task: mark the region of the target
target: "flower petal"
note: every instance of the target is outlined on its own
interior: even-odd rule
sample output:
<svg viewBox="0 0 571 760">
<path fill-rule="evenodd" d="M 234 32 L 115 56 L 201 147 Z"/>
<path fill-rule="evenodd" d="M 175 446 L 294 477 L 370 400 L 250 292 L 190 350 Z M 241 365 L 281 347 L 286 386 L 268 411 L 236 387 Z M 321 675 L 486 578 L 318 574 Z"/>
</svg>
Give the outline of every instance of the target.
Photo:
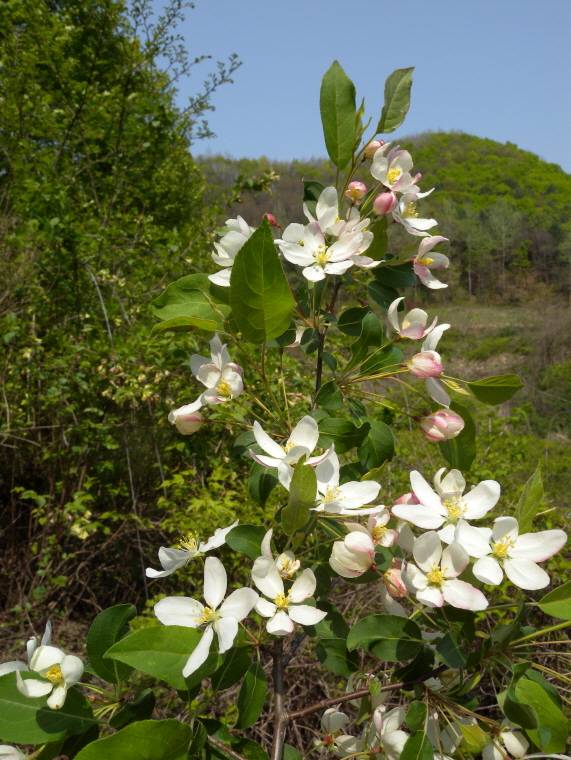
<svg viewBox="0 0 571 760">
<path fill-rule="evenodd" d="M 45 646 L 41 646 L 36 649 L 30 663 L 30 669 L 37 672 L 42 672 L 57 664 L 60 666 L 65 656 L 65 653 L 57 647 L 47 645 Z"/>
<path fill-rule="evenodd" d="M 19 671 L 17 671 L 17 688 L 20 693 L 27 697 L 34 698 L 45 696 L 51 692 L 54 686 L 48 681 L 43 681 L 36 679 L 23 679 L 21 676 Z"/>
<path fill-rule="evenodd" d="M 66 683 L 61 685 L 55 686 L 51 694 L 48 698 L 47 702 L 48 708 L 56 710 L 61 709 L 64 705 L 67 693 L 67 687 Z"/>
<path fill-rule="evenodd" d="M 229 532 L 238 525 L 238 519 L 230 525 L 224 528 L 220 528 L 216 529 L 213 535 L 205 542 L 201 542 L 198 548 L 200 553 L 205 553 L 223 545 Z"/>
<path fill-rule="evenodd" d="M 241 621 L 248 616 L 258 600 L 259 596 L 256 591 L 250 588 L 241 588 L 232 592 L 224 601 L 220 609 L 220 614 L 224 617 L 234 617 L 237 621 Z"/>
<path fill-rule="evenodd" d="M 227 574 L 221 561 L 215 557 L 209 557 L 205 560 L 204 571 L 204 598 L 208 606 L 213 609 L 217 609 L 224 598 L 227 587 Z"/>
<path fill-rule="evenodd" d="M 293 605 L 288 608 L 289 617 L 296 623 L 306 626 L 315 625 L 321 621 L 326 617 L 327 612 L 318 609 L 309 605 Z"/>
<path fill-rule="evenodd" d="M 80 681 L 84 671 L 84 666 L 82 661 L 79 657 L 72 655 L 66 655 L 61 664 L 61 669 L 66 685 L 70 686 Z"/>
<path fill-rule="evenodd" d="M 210 625 L 205 628 L 203 635 L 195 648 L 190 655 L 183 669 L 182 674 L 184 678 L 188 677 L 198 669 L 206 660 L 209 654 L 214 635 L 214 631 L 211 625 Z"/>
<path fill-rule="evenodd" d="M 259 422 L 255 421 L 253 425 L 253 432 L 257 443 L 264 451 L 272 457 L 278 459 L 282 459 L 285 455 L 284 449 L 269 436 L 263 429 Z"/>
<path fill-rule="evenodd" d="M 231 648 L 238 633 L 238 619 L 231 617 L 223 617 L 214 622 L 213 627 L 217 635 L 219 644 L 218 651 L 221 654 L 227 651 Z"/>
<path fill-rule="evenodd" d="M 165 625 L 176 625 L 194 628 L 199 627 L 204 608 L 199 601 L 186 597 L 165 597 L 155 604 L 154 608 L 154 612 L 159 621 Z"/>
<path fill-rule="evenodd" d="M 396 504 L 391 509 L 392 514 L 401 519 L 426 530 L 432 530 L 438 528 L 443 524 L 445 519 L 441 512 L 431 506 L 427 506 L 423 504 L 416 505 L 412 504 Z"/>
<path fill-rule="evenodd" d="M 501 583 L 503 576 L 503 572 L 500 564 L 494 557 L 488 556 L 482 556 L 473 566 L 472 570 L 475 577 L 482 582 L 491 585 L 498 585 Z"/>
<path fill-rule="evenodd" d="M 267 621 L 266 628 L 268 633 L 279 636 L 289 635 L 294 629 L 294 624 L 285 611 L 278 611 L 272 618 Z"/>
<path fill-rule="evenodd" d="M 522 589 L 529 590 L 535 590 L 544 588 L 549 585 L 550 581 L 549 575 L 538 565 L 530 559 L 521 558 L 504 560 L 503 566 L 507 576 L 512 583 Z"/>
<path fill-rule="evenodd" d="M 491 552 L 490 543 L 491 535 L 492 531 L 488 528 L 479 528 L 471 525 L 464 520 L 459 520 L 455 530 L 454 539 L 457 542 L 465 549 L 469 556 L 477 558 L 485 556 Z"/>
<path fill-rule="evenodd" d="M 527 533 L 519 536 L 510 552 L 510 558 L 517 558 L 528 559 L 536 562 L 542 562 L 549 558 L 559 551 L 566 544 L 567 538 L 567 534 L 562 530 L 554 529 L 556 530 L 548 530 L 535 533 Z"/>
<path fill-rule="evenodd" d="M 317 422 L 311 416 L 307 415 L 300 420 L 294 428 L 289 438 L 288 443 L 294 446 L 300 446 L 306 448 L 311 453 L 317 445 L 319 434 Z"/>
<path fill-rule="evenodd" d="M 475 611 L 486 609 L 489 603 L 483 593 L 468 583 L 457 579 L 451 579 L 444 582 L 442 588 L 442 593 L 445 600 L 448 604 L 457 608 Z"/>
<path fill-rule="evenodd" d="M 302 602 L 312 596 L 316 588 L 316 579 L 312 569 L 305 569 L 299 577 L 294 582 L 289 592 L 289 599 L 295 604 Z"/>
<path fill-rule="evenodd" d="M 442 607 L 444 604 L 444 600 L 443 595 L 439 588 L 432 586 L 428 586 L 424 589 L 418 590 L 416 593 L 417 600 L 430 607 Z"/>
<path fill-rule="evenodd" d="M 481 482 L 475 487 L 463 496 L 463 501 L 466 508 L 465 515 L 466 519 L 478 519 L 482 517 L 497 504 L 501 493 L 501 488 L 499 483 L 493 480 L 487 480 Z"/>
<path fill-rule="evenodd" d="M 272 602 L 268 600 L 263 597 L 259 597 L 256 603 L 255 607 L 255 611 L 259 614 L 264 617 L 271 617 L 275 614 L 277 609 L 276 605 Z"/>
<path fill-rule="evenodd" d="M 252 570 L 252 578 L 257 588 L 267 597 L 272 600 L 284 593 L 284 588 L 283 581 L 273 561 L 265 557 L 258 557 L 255 561 Z"/>
<path fill-rule="evenodd" d="M 442 547 L 440 539 L 436 532 L 430 531 L 417 538 L 414 543 L 413 552 L 414 559 L 419 567 L 427 572 L 431 570 L 434 565 L 439 565 L 442 555 Z"/>
<path fill-rule="evenodd" d="M 191 555 L 189 551 L 170 547 L 160 547 L 158 554 L 161 565 L 164 569 L 160 571 L 150 567 L 146 568 L 146 576 L 153 579 L 167 577 L 186 564 L 191 559 Z"/>
<path fill-rule="evenodd" d="M 421 474 L 417 471 L 412 471 L 410 474 L 411 487 L 414 494 L 420 503 L 438 512 L 439 514 L 446 515 L 446 511 L 442 504 L 441 500 Z"/>
<path fill-rule="evenodd" d="M 469 558 L 468 554 L 460 544 L 453 542 L 443 551 L 441 565 L 442 572 L 446 578 L 454 578 L 459 576 L 465 569 L 469 562 Z"/>
</svg>

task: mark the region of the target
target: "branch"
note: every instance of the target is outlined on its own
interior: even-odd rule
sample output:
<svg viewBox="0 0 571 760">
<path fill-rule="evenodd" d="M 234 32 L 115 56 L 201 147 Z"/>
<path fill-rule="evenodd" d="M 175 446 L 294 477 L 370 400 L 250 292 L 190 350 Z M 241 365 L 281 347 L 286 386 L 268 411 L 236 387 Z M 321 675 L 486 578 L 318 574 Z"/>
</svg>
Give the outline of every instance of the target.
<svg viewBox="0 0 571 760">
<path fill-rule="evenodd" d="M 283 653 L 283 640 L 280 638 L 275 641 L 274 648 L 273 661 L 274 701 L 274 732 L 271 755 L 271 760 L 282 760 L 286 726 L 288 721 L 288 717 L 284 707 L 284 676 Z"/>
<path fill-rule="evenodd" d="M 224 753 L 229 757 L 235 760 L 248 760 L 245 757 L 232 749 L 224 742 L 211 736 L 207 736 L 207 741 L 210 745 Z"/>
<path fill-rule="evenodd" d="M 365 688 L 343 695 L 339 697 L 326 699 L 302 709 L 287 714 L 286 718 L 288 722 L 345 702 L 365 697 L 371 694 L 369 688 Z M 431 677 L 433 677 L 446 669 L 445 664 L 435 669 L 421 678 L 412 680 L 398 682 L 381 687 L 381 692 L 404 688 L 411 685 L 422 682 Z"/>
</svg>

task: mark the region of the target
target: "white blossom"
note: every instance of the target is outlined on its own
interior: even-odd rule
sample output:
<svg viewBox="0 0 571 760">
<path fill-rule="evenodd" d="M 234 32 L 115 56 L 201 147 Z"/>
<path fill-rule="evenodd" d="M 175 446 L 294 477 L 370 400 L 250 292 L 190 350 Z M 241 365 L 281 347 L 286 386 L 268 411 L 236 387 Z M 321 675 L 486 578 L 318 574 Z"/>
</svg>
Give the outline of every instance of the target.
<svg viewBox="0 0 571 760">
<path fill-rule="evenodd" d="M 452 400 L 438 378 L 443 372 L 442 361 L 440 355 L 436 350 L 438 344 L 444 332 L 450 328 L 449 324 L 442 323 L 431 330 L 424 340 L 419 354 L 414 355 L 408 362 L 408 366 L 412 374 L 418 377 L 424 378 L 428 395 L 437 403 L 448 408 Z"/>
<path fill-rule="evenodd" d="M 482 750 L 482 760 L 504 760 L 524 758 L 529 747 L 529 743 L 524 734 L 508 721 L 503 721 L 501 731 L 497 737 Z"/>
<path fill-rule="evenodd" d="M 398 308 L 400 303 L 404 301 L 404 297 L 399 297 L 392 302 L 389 307 L 387 313 L 388 320 L 391 326 L 398 335 L 402 338 L 407 338 L 413 340 L 420 340 L 430 333 L 436 326 L 438 318 L 435 318 L 431 324 L 427 327 L 428 317 L 427 313 L 423 310 L 415 307 L 403 316 L 402 321 L 399 321 Z"/>
<path fill-rule="evenodd" d="M 381 506 L 365 507 L 377 498 L 381 487 L 376 481 L 351 481 L 340 485 L 340 465 L 338 457 L 333 447 L 316 466 L 317 486 L 317 504 L 314 511 L 340 515 L 363 515 L 378 512 L 385 508 Z"/>
<path fill-rule="evenodd" d="M 429 230 L 433 229 L 438 223 L 434 218 L 424 218 L 420 217 L 417 207 L 417 202 L 430 194 L 433 190 L 422 193 L 416 188 L 411 188 L 409 192 L 405 193 L 399 200 L 392 212 L 392 217 L 394 221 L 402 225 L 408 234 L 419 237 L 424 237 L 430 235 Z"/>
<path fill-rule="evenodd" d="M 45 646 L 50 645 L 52 636 L 52 626 L 50 621 L 48 621 L 40 641 L 36 636 L 30 637 L 26 644 L 26 661 L 19 660 L 9 661 L 0 665 L 0 676 L 13 672 L 31 670 L 31 660 L 36 650 L 40 645 Z"/>
<path fill-rule="evenodd" d="M 431 250 L 437 245 L 443 242 L 448 242 L 448 239 L 442 236 L 426 236 L 420 242 L 417 254 L 413 261 L 413 268 L 415 273 L 423 285 L 430 289 L 440 289 L 448 287 L 446 283 L 443 283 L 434 276 L 432 272 L 448 269 L 450 263 L 448 257 L 441 253 Z"/>
<path fill-rule="evenodd" d="M 269 529 L 266 533 L 262 541 L 261 546 L 262 556 L 263 556 L 273 561 L 281 577 L 288 580 L 294 577 L 300 566 L 300 561 L 296 559 L 294 554 L 291 550 L 287 550 L 274 557 L 271 547 L 271 541 L 273 533 L 273 529 Z"/>
<path fill-rule="evenodd" d="M 236 255 L 253 233 L 254 229 L 247 224 L 240 215 L 235 219 L 228 219 L 225 224 L 228 229 L 222 236 L 219 242 L 214 242 L 215 250 L 212 254 L 212 258 L 216 264 L 222 267 L 222 270 L 214 274 L 209 275 L 208 279 L 215 284 L 224 287 L 229 287 L 232 268 Z"/>
<path fill-rule="evenodd" d="M 29 664 L 29 671 L 38 674 L 42 679 L 23 679 L 18 669 L 16 673 L 18 690 L 26 697 L 37 697 L 48 696 L 47 705 L 52 709 L 59 709 L 64 705 L 68 689 L 81 679 L 84 669 L 81 659 L 73 655 L 67 655 L 59 648 L 49 645 L 41 645 L 34 651 Z"/>
<path fill-rule="evenodd" d="M 196 600 L 186 597 L 167 597 L 159 601 L 154 608 L 155 615 L 165 625 L 175 625 L 196 628 L 204 627 L 202 637 L 190 655 L 181 673 L 186 678 L 198 669 L 208 657 L 215 633 L 218 639 L 218 651 L 222 654 L 231 648 L 238 632 L 238 624 L 251 612 L 259 596 L 252 588 L 240 588 L 234 591 L 225 599 L 227 588 L 227 576 L 223 564 L 216 557 L 207 557 L 204 566 L 204 586 L 203 593 L 206 606 Z"/>
<path fill-rule="evenodd" d="M 22 751 L 17 748 L 13 746 L 1 744 L 0 747 L 0 760 L 25 760 L 26 756 Z"/>
</svg>

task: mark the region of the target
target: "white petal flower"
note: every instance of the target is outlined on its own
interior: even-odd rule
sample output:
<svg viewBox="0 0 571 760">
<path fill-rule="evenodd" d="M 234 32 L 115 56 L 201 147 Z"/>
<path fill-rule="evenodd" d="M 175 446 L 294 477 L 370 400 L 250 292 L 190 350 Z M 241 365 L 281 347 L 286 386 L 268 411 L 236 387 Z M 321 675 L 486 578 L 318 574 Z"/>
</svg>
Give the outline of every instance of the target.
<svg viewBox="0 0 571 760">
<path fill-rule="evenodd" d="M 170 575 L 193 559 L 223 545 L 229 532 L 238 525 L 238 520 L 226 527 L 216 529 L 214 534 L 205 542 L 199 543 L 195 534 L 191 533 L 185 535 L 174 547 L 160 547 L 158 553 L 159 561 L 162 567 L 161 571 L 150 568 L 145 569 L 148 578 L 162 578 Z"/>
<path fill-rule="evenodd" d="M 385 507 L 379 506 L 362 508 L 376 499 L 380 490 L 380 485 L 373 481 L 356 481 L 340 484 L 340 465 L 338 457 L 333 446 L 325 457 L 317 464 L 316 469 L 318 497 L 315 511 L 341 515 L 361 515 L 374 513 L 382 511 Z"/>
<path fill-rule="evenodd" d="M 447 284 L 442 282 L 432 274 L 433 271 L 444 270 L 448 268 L 449 264 L 449 259 L 444 254 L 431 250 L 437 245 L 443 242 L 448 242 L 448 239 L 442 236 L 429 236 L 423 238 L 420 242 L 417 255 L 413 261 L 413 268 L 415 273 L 423 285 L 431 289 L 437 289 L 446 288 Z"/>
<path fill-rule="evenodd" d="M 424 193 L 420 193 L 417 188 L 415 190 L 411 187 L 409 192 L 402 195 L 392 213 L 393 220 L 402 225 L 409 234 L 420 237 L 424 237 L 430 235 L 429 230 L 433 229 L 438 223 L 434 218 L 421 218 L 417 210 L 417 202 L 431 193 L 433 189 Z"/>
<path fill-rule="evenodd" d="M 389 307 L 387 313 L 389 323 L 396 333 L 402 338 L 407 338 L 413 340 L 418 340 L 423 338 L 429 334 L 436 326 L 438 318 L 435 318 L 431 324 L 427 328 L 428 316 L 424 310 L 416 308 L 405 314 L 401 322 L 399 322 L 398 307 L 405 297 L 399 297 L 392 302 Z"/>
<path fill-rule="evenodd" d="M 413 163 L 412 157 L 408 151 L 400 149 L 396 147 L 387 152 L 382 148 L 376 151 L 371 166 L 371 175 L 392 191 L 396 192 L 405 193 L 415 186 L 415 178 L 411 174 Z"/>
<path fill-rule="evenodd" d="M 240 215 L 235 219 L 230 219 L 225 222 L 227 230 L 218 242 L 214 244 L 216 250 L 212 254 L 212 258 L 216 264 L 222 267 L 222 270 L 214 274 L 209 275 L 208 279 L 215 284 L 224 287 L 229 287 L 232 268 L 236 255 L 253 233 L 254 229 L 247 224 Z"/>
<path fill-rule="evenodd" d="M 0 677 L 12 672 L 21 671 L 25 671 L 31 669 L 30 664 L 35 651 L 40 645 L 45 646 L 51 644 L 52 630 L 52 626 L 50 620 L 46 624 L 44 632 L 39 642 L 37 636 L 33 636 L 28 639 L 26 646 L 27 661 L 10 661 L 0 664 Z"/>
<path fill-rule="evenodd" d="M 460 472 L 453 469 L 445 478 L 441 478 L 444 470 L 440 470 L 435 477 L 435 491 L 418 471 L 413 471 L 410 475 L 411 487 L 420 504 L 399 504 L 392 507 L 392 514 L 423 529 L 438 529 L 439 536 L 446 544 L 454 541 L 455 527 L 459 520 L 467 521 L 481 519 L 494 507 L 499 499 L 501 490 L 498 482 L 490 480 L 483 481 L 464 494 L 465 482 Z"/>
<path fill-rule="evenodd" d="M 227 575 L 222 563 L 216 557 L 206 557 L 204 568 L 204 587 L 203 594 L 207 606 L 196 600 L 186 597 L 167 597 L 159 601 L 154 608 L 155 615 L 165 625 L 176 625 L 194 628 L 205 626 L 203 634 L 198 644 L 190 655 L 182 671 L 185 679 L 198 669 L 208 657 L 215 633 L 218 640 L 218 650 L 221 654 L 231 648 L 238 631 L 238 624 L 249 614 L 256 604 L 259 596 L 253 589 L 241 588 L 234 591 L 225 599 L 227 587 Z"/>
<path fill-rule="evenodd" d="M 368 741 L 369 747 L 374 748 L 380 747 L 386 760 L 398 760 L 409 737 L 409 734 L 400 729 L 401 726 L 406 716 L 406 706 L 400 706 L 388 711 L 382 704 L 373 711 L 373 722 L 369 731 Z"/>
<path fill-rule="evenodd" d="M 24 760 L 27 756 L 21 751 L 17 748 L 12 746 L 2 744 L 0 747 L 0 760 Z"/>
<path fill-rule="evenodd" d="M 273 559 L 266 556 L 262 556 L 257 558 L 252 569 L 252 579 L 259 590 L 267 599 L 260 598 L 256 606 L 256 610 L 261 616 L 269 618 L 266 627 L 268 632 L 277 636 L 287 635 L 293 631 L 295 622 L 304 625 L 314 625 L 323 620 L 327 613 L 312 606 L 301 603 L 312 598 L 316 587 L 316 581 L 313 571 L 309 569 L 304 570 L 286 593 L 283 580 Z"/>
<path fill-rule="evenodd" d="M 42 680 L 36 679 L 23 679 L 19 671 L 17 671 L 17 689 L 25 696 L 32 697 L 48 696 L 47 705 L 52 709 L 61 709 L 65 701 L 68 689 L 81 679 L 84 669 L 83 663 L 78 657 L 66 654 L 59 648 L 49 645 L 41 645 L 34 651 L 29 664 L 29 670 L 39 675 Z"/>
<path fill-rule="evenodd" d="M 567 542 L 567 535 L 564 531 L 557 529 L 519 535 L 518 521 L 512 517 L 500 517 L 495 520 L 486 553 L 481 552 L 473 567 L 473 574 L 482 582 L 492 585 L 500 585 L 504 572 L 513 584 L 525 590 L 536 590 L 544 588 L 549 585 L 550 580 L 548 575 L 537 563 L 545 561 L 559 551 Z"/>
<path fill-rule="evenodd" d="M 288 488 L 292 473 L 292 467 L 304 456 L 308 457 L 306 464 L 315 465 L 325 457 L 328 452 L 316 457 L 310 456 L 317 445 L 319 434 L 317 422 L 307 414 L 298 423 L 283 446 L 275 441 L 266 433 L 258 422 L 254 422 L 253 431 L 257 445 L 266 453 L 262 454 L 250 450 L 249 454 L 255 461 L 265 467 L 278 469 L 278 475 L 283 486 Z"/>
<path fill-rule="evenodd" d="M 274 561 L 276 567 L 281 577 L 288 580 L 294 577 L 300 566 L 299 560 L 296 560 L 294 553 L 290 550 L 283 552 L 274 558 L 271 548 L 271 541 L 273 533 L 273 529 L 269 529 L 266 533 L 261 544 L 262 556 Z"/>
</svg>

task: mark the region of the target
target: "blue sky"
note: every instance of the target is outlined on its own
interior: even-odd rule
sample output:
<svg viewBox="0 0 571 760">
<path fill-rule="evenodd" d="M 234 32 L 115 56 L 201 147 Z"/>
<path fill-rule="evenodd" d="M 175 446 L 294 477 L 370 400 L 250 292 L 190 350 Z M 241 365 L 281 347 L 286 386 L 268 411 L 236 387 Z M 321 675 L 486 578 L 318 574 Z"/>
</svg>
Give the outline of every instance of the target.
<svg viewBox="0 0 571 760">
<path fill-rule="evenodd" d="M 221 153 L 237 157 L 267 156 L 273 159 L 306 158 L 325 154 L 317 104 L 321 76 L 334 58 L 339 59 L 375 118 L 380 112 L 384 79 L 395 67 L 416 66 L 411 110 L 400 134 L 410 134 L 426 130 L 460 130 L 502 141 L 511 141 L 571 171 L 571 103 L 569 81 L 571 77 L 571 0 L 392 0 L 199 0 L 181 28 L 192 54 L 208 53 L 220 59 L 235 51 L 244 63 L 235 75 L 235 83 L 216 92 L 210 125 L 218 137 L 195 146 L 199 153 Z M 193 78 L 180 89 L 181 102 L 198 84 L 206 65 L 197 68 Z"/>
</svg>

